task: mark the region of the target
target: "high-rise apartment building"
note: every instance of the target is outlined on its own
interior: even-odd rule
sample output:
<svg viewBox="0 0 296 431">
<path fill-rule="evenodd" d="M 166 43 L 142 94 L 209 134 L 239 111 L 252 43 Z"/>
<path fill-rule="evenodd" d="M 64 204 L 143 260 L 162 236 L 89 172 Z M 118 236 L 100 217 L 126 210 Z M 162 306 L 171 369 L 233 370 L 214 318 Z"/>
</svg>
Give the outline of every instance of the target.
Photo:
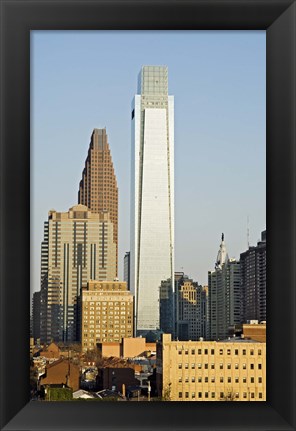
<svg viewBox="0 0 296 431">
<path fill-rule="evenodd" d="M 244 323 L 251 320 L 266 321 L 266 231 L 261 232 L 261 241 L 258 241 L 257 246 L 252 246 L 246 251 L 240 254 L 241 278 L 241 285 L 243 296 L 243 317 Z"/>
<path fill-rule="evenodd" d="M 110 219 L 113 224 L 113 239 L 116 245 L 116 277 L 118 273 L 118 191 L 117 182 L 114 170 L 106 129 L 94 129 L 92 135 L 87 157 L 79 186 L 78 199 L 78 203 L 87 206 L 92 213 L 98 213 L 106 210 L 110 215 Z"/>
<path fill-rule="evenodd" d="M 162 280 L 174 279 L 174 97 L 168 95 L 168 69 L 164 66 L 143 66 L 139 75 L 138 88 L 138 94 L 134 97 L 131 116 L 132 126 L 131 225 L 131 290 L 135 295 L 135 322 L 138 335 L 146 335 L 147 332 L 159 329 L 159 290 Z"/>
<path fill-rule="evenodd" d="M 242 323 L 242 297 L 241 286 L 240 263 L 235 260 L 228 257 L 224 240 L 224 236 L 222 233 L 222 239 L 218 253 L 214 271 L 208 271 L 208 287 L 209 309 L 209 336 L 211 340 L 215 340 L 222 339 L 228 336 L 229 327 L 238 324 Z"/>
<path fill-rule="evenodd" d="M 157 344 L 157 358 L 156 362 L 158 395 L 167 397 L 170 401 L 266 401 L 266 343 L 257 341 L 234 338 L 222 341 L 171 341 L 171 334 L 163 334 L 161 342 Z"/>
<path fill-rule="evenodd" d="M 116 245 L 113 238 L 113 225 L 107 212 L 93 213 L 84 205 L 76 205 L 67 212 L 58 212 L 54 210 L 49 211 L 48 222 L 45 223 L 41 260 L 43 262 L 41 282 L 41 342 L 60 341 L 76 341 L 79 337 L 77 326 L 77 307 L 81 289 L 87 285 L 89 279 L 101 281 L 106 280 L 113 280 L 116 276 Z"/>
<path fill-rule="evenodd" d="M 81 304 L 81 342 L 83 351 L 96 349 L 97 343 L 110 342 L 121 342 L 124 337 L 133 337 L 133 295 L 127 290 L 127 286 L 125 282 L 113 282 L 109 281 L 101 282 L 90 280 L 87 284 L 87 288 L 82 289 Z"/>
</svg>

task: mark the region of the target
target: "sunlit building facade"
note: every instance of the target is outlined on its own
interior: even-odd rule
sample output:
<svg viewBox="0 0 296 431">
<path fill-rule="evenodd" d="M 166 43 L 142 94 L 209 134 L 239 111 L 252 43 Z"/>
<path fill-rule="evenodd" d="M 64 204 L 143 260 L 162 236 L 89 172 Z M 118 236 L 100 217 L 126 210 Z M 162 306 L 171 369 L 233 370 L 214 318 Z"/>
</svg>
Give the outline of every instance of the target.
<svg viewBox="0 0 296 431">
<path fill-rule="evenodd" d="M 162 342 L 157 344 L 157 350 L 156 373 L 158 394 L 172 401 L 266 401 L 266 342 L 234 338 L 221 341 L 171 341 L 171 334 L 162 334 Z"/>
<path fill-rule="evenodd" d="M 82 173 L 82 178 L 79 184 L 78 203 L 85 205 L 94 213 L 99 213 L 106 210 L 110 215 L 110 219 L 113 224 L 113 239 L 116 245 L 116 276 L 118 273 L 118 191 L 117 180 L 112 159 L 107 133 L 105 128 L 101 129 L 94 129 L 92 134 L 87 157 L 85 162 L 85 166 Z"/>
<path fill-rule="evenodd" d="M 138 93 L 134 98 L 132 105 L 132 144 L 131 207 L 131 290 L 135 296 L 135 323 L 137 335 L 146 335 L 147 332 L 159 329 L 159 292 L 161 281 L 169 279 L 174 280 L 174 97 L 168 95 L 168 70 L 166 66 L 143 66 L 139 76 Z"/>
<path fill-rule="evenodd" d="M 87 284 L 87 288 L 82 290 L 81 305 L 81 336 L 82 350 L 84 351 L 96 349 L 97 343 L 108 342 L 121 342 L 124 337 L 132 337 L 133 331 L 133 296 L 127 289 L 127 284 L 124 282 L 111 281 L 99 282 L 91 280 Z"/>
<path fill-rule="evenodd" d="M 48 343 L 52 341 L 75 341 L 79 340 L 78 325 L 78 304 L 82 288 L 87 286 L 88 280 L 113 280 L 116 276 L 116 244 L 113 238 L 113 225 L 107 212 L 102 212 L 94 215 L 85 205 L 76 205 L 67 212 L 58 212 L 54 210 L 49 211 L 48 220 L 44 227 L 44 240 L 42 244 L 42 252 L 41 259 L 45 260 L 42 268 L 41 287 L 41 341 Z"/>
</svg>

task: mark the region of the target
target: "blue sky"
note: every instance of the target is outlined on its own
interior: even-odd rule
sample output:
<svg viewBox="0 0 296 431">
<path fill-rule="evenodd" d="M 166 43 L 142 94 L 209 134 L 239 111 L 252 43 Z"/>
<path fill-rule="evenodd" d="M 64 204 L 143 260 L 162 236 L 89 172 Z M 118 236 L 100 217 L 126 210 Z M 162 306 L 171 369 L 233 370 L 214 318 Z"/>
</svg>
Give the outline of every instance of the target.
<svg viewBox="0 0 296 431">
<path fill-rule="evenodd" d="M 130 112 L 131 101 L 137 89 L 137 77 L 142 65 L 167 65 L 169 70 L 169 94 L 175 95 L 175 271 L 181 270 L 203 284 L 207 284 L 207 271 L 213 269 L 223 231 L 229 256 L 237 258 L 247 247 L 247 219 L 249 215 L 250 244 L 255 245 L 266 225 L 266 42 L 265 31 L 32 31 L 31 37 L 31 290 L 35 291 L 40 289 L 40 246 L 43 236 L 43 224 L 50 209 L 66 211 L 77 202 L 78 187 L 93 128 L 106 127 L 119 188 L 119 278 L 123 277 L 123 257 L 129 246 L 130 182 L 131 135 Z"/>
</svg>

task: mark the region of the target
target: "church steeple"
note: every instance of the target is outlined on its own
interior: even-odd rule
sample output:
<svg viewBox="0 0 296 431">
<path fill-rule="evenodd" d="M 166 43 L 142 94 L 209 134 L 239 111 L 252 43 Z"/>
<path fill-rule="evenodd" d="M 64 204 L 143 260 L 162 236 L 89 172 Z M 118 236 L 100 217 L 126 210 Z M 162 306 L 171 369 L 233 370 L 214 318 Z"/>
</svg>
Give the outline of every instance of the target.
<svg viewBox="0 0 296 431">
<path fill-rule="evenodd" d="M 228 255 L 224 241 L 224 233 L 222 233 L 220 246 L 219 249 L 215 265 L 215 268 L 222 268 L 222 265 L 229 259 Z"/>
</svg>

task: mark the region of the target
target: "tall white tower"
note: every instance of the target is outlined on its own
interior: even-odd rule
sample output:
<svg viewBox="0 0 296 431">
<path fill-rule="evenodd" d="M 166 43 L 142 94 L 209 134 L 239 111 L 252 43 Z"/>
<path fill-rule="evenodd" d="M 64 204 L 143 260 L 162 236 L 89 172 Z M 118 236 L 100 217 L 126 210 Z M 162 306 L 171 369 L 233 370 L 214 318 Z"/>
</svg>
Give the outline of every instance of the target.
<svg viewBox="0 0 296 431">
<path fill-rule="evenodd" d="M 135 326 L 137 335 L 144 335 L 149 331 L 159 330 L 159 291 L 162 280 L 172 279 L 172 288 L 174 288 L 174 96 L 168 96 L 168 68 L 164 66 L 143 66 L 139 75 L 138 88 L 138 94 L 134 97 L 132 105 L 132 134 L 131 219 L 131 290 L 135 296 Z"/>
</svg>

